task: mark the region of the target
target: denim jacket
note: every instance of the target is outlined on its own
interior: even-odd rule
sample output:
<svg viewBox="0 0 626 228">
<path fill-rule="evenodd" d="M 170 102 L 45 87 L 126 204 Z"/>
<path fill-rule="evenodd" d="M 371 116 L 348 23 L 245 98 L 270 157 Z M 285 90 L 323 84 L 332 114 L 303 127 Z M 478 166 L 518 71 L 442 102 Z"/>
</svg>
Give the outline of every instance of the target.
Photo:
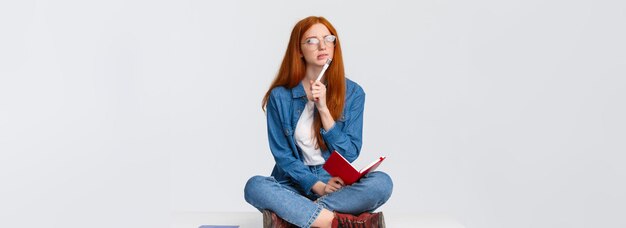
<svg viewBox="0 0 626 228">
<path fill-rule="evenodd" d="M 299 118 L 307 102 L 306 93 L 302 83 L 291 89 L 280 86 L 273 89 L 270 93 L 266 109 L 268 136 L 270 148 L 276 163 L 271 174 L 278 182 L 290 181 L 296 185 L 303 194 L 308 195 L 313 185 L 318 181 L 318 177 L 311 172 L 308 166 L 304 164 L 302 153 L 294 140 L 294 132 Z M 321 129 L 321 135 L 329 150 L 322 151 L 323 159 L 328 159 L 330 152 L 335 150 L 345 157 L 349 162 L 353 162 L 359 155 L 362 144 L 362 131 L 365 94 L 362 88 L 356 83 L 346 78 L 346 96 L 342 115 L 328 131 Z"/>
</svg>

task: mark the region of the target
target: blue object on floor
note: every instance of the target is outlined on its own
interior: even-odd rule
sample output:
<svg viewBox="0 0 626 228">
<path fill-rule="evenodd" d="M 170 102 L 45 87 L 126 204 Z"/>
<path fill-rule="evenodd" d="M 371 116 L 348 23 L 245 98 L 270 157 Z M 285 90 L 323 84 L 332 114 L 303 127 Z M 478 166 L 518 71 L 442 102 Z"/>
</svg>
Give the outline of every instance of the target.
<svg viewBox="0 0 626 228">
<path fill-rule="evenodd" d="M 239 226 L 237 225 L 203 225 L 198 228 L 239 228 Z"/>
</svg>

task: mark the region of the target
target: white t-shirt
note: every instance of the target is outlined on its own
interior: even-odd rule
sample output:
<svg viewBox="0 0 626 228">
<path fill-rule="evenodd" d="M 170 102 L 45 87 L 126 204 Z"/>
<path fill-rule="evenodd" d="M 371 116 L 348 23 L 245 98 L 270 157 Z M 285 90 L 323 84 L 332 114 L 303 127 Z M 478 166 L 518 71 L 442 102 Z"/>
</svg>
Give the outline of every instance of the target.
<svg viewBox="0 0 626 228">
<path fill-rule="evenodd" d="M 294 135 L 295 137 L 296 143 L 302 151 L 304 163 L 306 165 L 312 166 L 313 165 L 320 165 L 325 163 L 325 161 L 321 154 L 321 150 L 319 148 L 315 149 L 316 141 L 313 136 L 312 128 L 314 117 L 314 111 L 315 105 L 313 101 L 308 101 L 297 123 Z"/>
</svg>

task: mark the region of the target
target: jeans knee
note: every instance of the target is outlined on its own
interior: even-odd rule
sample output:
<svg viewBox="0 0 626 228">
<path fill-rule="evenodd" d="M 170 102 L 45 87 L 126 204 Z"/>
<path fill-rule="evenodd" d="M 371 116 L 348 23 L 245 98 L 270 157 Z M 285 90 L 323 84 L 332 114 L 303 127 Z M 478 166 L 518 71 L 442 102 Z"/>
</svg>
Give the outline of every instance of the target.
<svg viewBox="0 0 626 228">
<path fill-rule="evenodd" d="M 385 202 L 389 199 L 392 193 L 393 189 L 393 182 L 391 178 L 388 174 L 385 173 L 380 171 L 375 171 L 377 172 L 370 173 L 374 175 L 375 185 L 375 189 L 377 193 L 376 195 L 383 199 L 381 201 Z"/>
<path fill-rule="evenodd" d="M 260 189 L 263 184 L 267 179 L 267 177 L 257 175 L 252 177 L 247 181 L 247 182 L 244 189 L 244 197 L 247 202 L 252 204 L 252 199 L 256 192 Z"/>
</svg>

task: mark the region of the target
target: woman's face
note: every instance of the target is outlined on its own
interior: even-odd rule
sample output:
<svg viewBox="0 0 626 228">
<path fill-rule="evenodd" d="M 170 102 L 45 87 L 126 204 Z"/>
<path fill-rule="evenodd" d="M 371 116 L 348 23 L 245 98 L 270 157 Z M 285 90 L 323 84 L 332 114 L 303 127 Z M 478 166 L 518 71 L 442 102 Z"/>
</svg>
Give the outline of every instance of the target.
<svg viewBox="0 0 626 228">
<path fill-rule="evenodd" d="M 333 58 L 334 50 L 335 36 L 331 35 L 331 34 L 327 27 L 320 23 L 314 25 L 305 32 L 301 41 L 301 52 L 302 56 L 307 64 L 307 66 L 311 65 L 316 66 L 323 66 L 328 58 Z"/>
</svg>

